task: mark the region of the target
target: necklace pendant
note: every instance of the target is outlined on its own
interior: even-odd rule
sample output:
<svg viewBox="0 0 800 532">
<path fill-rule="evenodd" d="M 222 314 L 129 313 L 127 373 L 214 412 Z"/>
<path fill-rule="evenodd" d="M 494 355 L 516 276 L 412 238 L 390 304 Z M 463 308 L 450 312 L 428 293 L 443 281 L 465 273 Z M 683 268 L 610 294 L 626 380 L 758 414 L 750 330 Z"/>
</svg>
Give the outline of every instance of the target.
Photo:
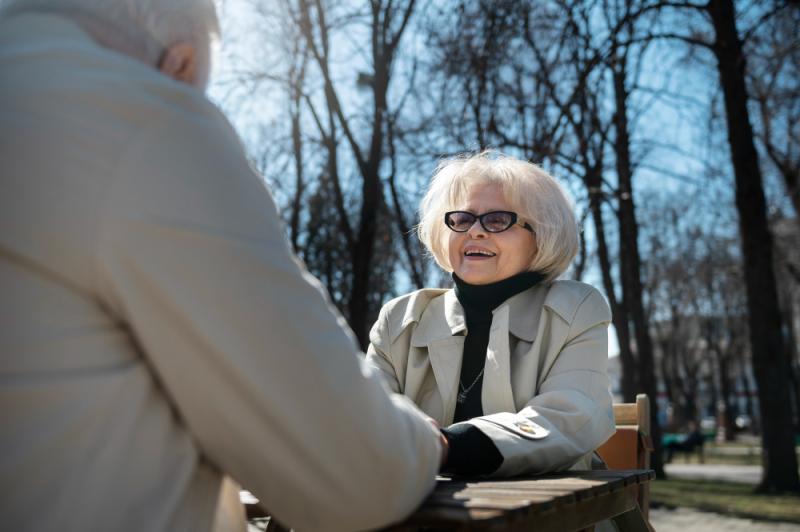
<svg viewBox="0 0 800 532">
<path fill-rule="evenodd" d="M 465 391 L 461 392 L 459 392 L 457 396 L 457 402 L 463 404 L 466 400 L 467 396 L 467 392 Z"/>
</svg>

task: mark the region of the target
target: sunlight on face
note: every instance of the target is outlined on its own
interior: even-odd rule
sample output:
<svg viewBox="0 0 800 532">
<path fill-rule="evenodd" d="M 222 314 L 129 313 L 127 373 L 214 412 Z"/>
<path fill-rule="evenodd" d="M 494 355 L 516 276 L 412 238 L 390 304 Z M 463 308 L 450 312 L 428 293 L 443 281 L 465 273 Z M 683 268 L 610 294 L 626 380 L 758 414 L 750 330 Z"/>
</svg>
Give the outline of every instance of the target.
<svg viewBox="0 0 800 532">
<path fill-rule="evenodd" d="M 533 233 L 516 224 L 509 229 L 499 233 L 488 233 L 477 220 L 467 232 L 461 233 L 451 231 L 449 236 L 448 251 L 449 260 L 455 274 L 465 282 L 478 285 L 496 282 L 528 270 L 536 251 L 536 241 Z M 478 215 L 497 210 L 514 211 L 513 207 L 506 201 L 501 185 L 486 184 L 473 187 L 462 204 L 455 206 L 455 210 L 462 210 Z"/>
</svg>

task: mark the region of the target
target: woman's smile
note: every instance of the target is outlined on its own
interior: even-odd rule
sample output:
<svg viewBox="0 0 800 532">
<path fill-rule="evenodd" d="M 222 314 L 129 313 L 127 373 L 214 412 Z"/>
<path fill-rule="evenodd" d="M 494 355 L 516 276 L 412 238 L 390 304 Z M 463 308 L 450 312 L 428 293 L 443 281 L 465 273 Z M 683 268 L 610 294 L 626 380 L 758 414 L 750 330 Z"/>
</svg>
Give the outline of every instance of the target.
<svg viewBox="0 0 800 532">
<path fill-rule="evenodd" d="M 449 259 L 454 272 L 460 279 L 471 284 L 487 284 L 499 281 L 528 270 L 533 260 L 536 249 L 536 241 L 533 233 L 516 224 L 500 232 L 488 232 L 477 218 L 470 228 L 463 232 L 451 231 L 449 238 Z M 457 206 L 457 210 L 471 213 L 477 216 L 494 211 L 512 211 L 513 207 L 507 202 L 501 186 L 497 184 L 474 185 L 462 205 Z"/>
<path fill-rule="evenodd" d="M 464 251 L 464 255 L 467 260 L 483 260 L 490 259 L 496 257 L 497 254 L 482 247 L 476 246 L 466 246 Z"/>
</svg>

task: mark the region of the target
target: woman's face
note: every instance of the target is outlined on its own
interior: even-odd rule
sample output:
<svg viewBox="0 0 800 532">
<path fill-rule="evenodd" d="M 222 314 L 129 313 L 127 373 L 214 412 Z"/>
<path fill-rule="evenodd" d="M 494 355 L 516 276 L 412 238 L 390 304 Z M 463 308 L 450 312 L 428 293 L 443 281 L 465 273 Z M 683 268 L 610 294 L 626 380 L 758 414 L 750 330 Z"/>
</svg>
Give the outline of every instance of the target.
<svg viewBox="0 0 800 532">
<path fill-rule="evenodd" d="M 487 284 L 502 280 L 527 270 L 533 259 L 536 251 L 536 242 L 534 234 L 520 225 L 514 224 L 507 230 L 497 233 L 487 232 L 477 219 L 469 230 L 462 233 L 450 231 L 448 252 L 450 263 L 456 275 L 465 282 L 476 285 Z M 467 211 L 475 215 L 480 215 L 493 211 L 515 211 L 505 199 L 501 186 L 496 184 L 476 185 L 470 190 L 464 203 L 456 206 L 454 210 Z"/>
</svg>

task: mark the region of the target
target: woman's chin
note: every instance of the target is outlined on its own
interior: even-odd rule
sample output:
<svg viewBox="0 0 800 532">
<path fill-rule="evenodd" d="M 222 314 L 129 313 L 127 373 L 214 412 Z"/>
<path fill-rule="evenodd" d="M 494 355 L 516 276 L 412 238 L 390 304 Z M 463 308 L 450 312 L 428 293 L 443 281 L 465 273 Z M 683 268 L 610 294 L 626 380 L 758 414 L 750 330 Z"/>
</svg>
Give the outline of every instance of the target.
<svg viewBox="0 0 800 532">
<path fill-rule="evenodd" d="M 462 271 L 455 274 L 463 281 L 468 284 L 477 285 L 489 284 L 494 282 L 499 279 L 496 278 L 497 276 L 488 272 L 470 271 Z"/>
</svg>

